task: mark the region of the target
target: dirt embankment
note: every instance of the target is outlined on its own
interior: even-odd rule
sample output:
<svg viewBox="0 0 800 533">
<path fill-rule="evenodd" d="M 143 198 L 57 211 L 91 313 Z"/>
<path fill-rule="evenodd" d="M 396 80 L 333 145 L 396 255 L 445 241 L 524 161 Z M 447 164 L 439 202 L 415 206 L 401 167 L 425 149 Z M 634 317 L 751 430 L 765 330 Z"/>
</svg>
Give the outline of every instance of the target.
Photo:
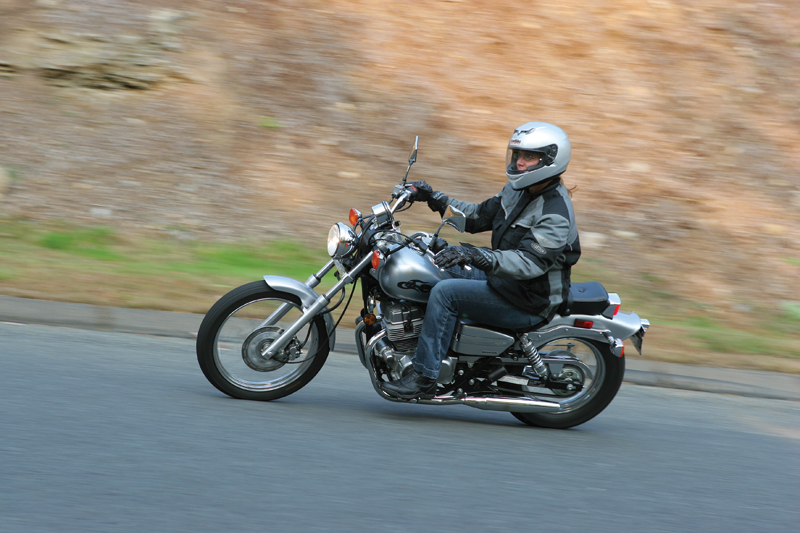
<svg viewBox="0 0 800 533">
<path fill-rule="evenodd" d="M 0 11 L 0 216 L 74 220 L 111 226 L 125 232 L 166 231 L 183 237 L 226 240 L 301 233 L 321 241 L 329 225 L 354 205 L 365 210 L 385 197 L 405 169 L 404 159 L 415 134 L 421 137 L 420 159 L 413 175 L 454 196 L 479 202 L 502 187 L 505 143 L 514 127 L 531 119 L 560 124 L 572 136 L 574 155 L 566 180 L 579 187 L 574 198 L 586 254 L 637 282 L 701 301 L 721 313 L 743 316 L 755 306 L 800 301 L 800 25 L 800 4 L 795 0 L 589 0 L 527 1 L 462 0 L 406 2 L 363 0 L 237 1 L 5 0 Z M 434 217 L 420 207 L 420 216 L 431 225 Z M 286 221 L 303 220 L 299 229 Z"/>
</svg>

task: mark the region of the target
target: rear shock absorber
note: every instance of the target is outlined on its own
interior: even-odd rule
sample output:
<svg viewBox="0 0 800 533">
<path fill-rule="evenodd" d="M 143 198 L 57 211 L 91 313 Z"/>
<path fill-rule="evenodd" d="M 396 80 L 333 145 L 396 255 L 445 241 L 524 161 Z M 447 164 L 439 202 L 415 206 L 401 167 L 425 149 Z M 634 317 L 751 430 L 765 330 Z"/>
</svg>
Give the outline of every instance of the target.
<svg viewBox="0 0 800 533">
<path fill-rule="evenodd" d="M 549 376 L 549 369 L 544 363 L 535 345 L 530 340 L 526 334 L 522 334 L 520 337 L 520 344 L 524 353 L 537 377 L 546 380 Z"/>
</svg>

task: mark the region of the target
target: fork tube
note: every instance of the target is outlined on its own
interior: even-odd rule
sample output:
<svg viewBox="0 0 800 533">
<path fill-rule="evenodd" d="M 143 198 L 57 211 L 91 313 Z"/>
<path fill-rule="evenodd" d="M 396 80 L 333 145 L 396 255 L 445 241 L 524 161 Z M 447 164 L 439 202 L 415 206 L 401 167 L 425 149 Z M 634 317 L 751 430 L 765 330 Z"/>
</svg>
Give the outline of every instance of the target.
<svg viewBox="0 0 800 533">
<path fill-rule="evenodd" d="M 306 280 L 305 284 L 311 288 L 316 287 L 320 283 L 322 278 L 333 268 L 335 264 L 333 260 L 330 260 L 320 271 L 315 274 L 313 274 Z"/>
<path fill-rule="evenodd" d="M 373 255 L 369 254 L 349 272 L 344 275 L 328 292 L 320 296 L 309 308 L 305 309 L 300 318 L 296 321 L 277 339 L 272 343 L 263 355 L 267 358 L 273 357 L 288 344 L 297 332 L 310 321 L 329 304 L 332 298 L 344 287 L 354 281 L 354 276 L 361 272 L 363 268 L 371 263 Z"/>
<path fill-rule="evenodd" d="M 288 303 L 285 303 L 280 306 L 266 319 L 255 329 L 261 328 L 268 325 L 273 325 L 286 315 L 294 306 Z M 308 287 L 313 288 L 320 284 L 321 279 L 334 267 L 334 261 L 330 260 L 317 274 L 312 274 L 305 283 Z"/>
</svg>

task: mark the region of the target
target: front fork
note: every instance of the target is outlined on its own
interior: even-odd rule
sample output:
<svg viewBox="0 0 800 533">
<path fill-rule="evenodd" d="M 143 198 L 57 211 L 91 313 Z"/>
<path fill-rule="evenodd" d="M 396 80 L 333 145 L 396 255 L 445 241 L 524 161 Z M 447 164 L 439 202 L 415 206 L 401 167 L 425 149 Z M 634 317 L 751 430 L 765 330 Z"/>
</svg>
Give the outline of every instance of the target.
<svg viewBox="0 0 800 533">
<path fill-rule="evenodd" d="M 308 307 L 304 307 L 303 314 L 277 339 L 272 343 L 263 355 L 266 358 L 272 358 L 284 349 L 301 328 L 309 322 L 330 303 L 331 299 L 345 286 L 355 281 L 355 276 L 359 274 L 365 267 L 371 263 L 372 255 L 367 255 L 351 270 L 347 272 L 340 268 L 341 279 L 326 293 L 320 296 Z M 292 308 L 292 304 L 283 304 L 263 322 L 262 326 L 274 324 Z M 316 274 L 311 276 L 306 283 L 310 288 L 319 284 L 320 279 L 336 265 L 336 261 L 332 260 L 327 264 Z"/>
<path fill-rule="evenodd" d="M 259 328 L 270 325 L 274 325 L 294 307 L 292 304 L 284 303 L 266 319 L 259 326 Z M 322 279 L 335 265 L 333 260 L 331 260 L 319 271 L 317 273 L 313 274 L 306 280 L 305 285 L 312 289 L 318 285 Z"/>
</svg>

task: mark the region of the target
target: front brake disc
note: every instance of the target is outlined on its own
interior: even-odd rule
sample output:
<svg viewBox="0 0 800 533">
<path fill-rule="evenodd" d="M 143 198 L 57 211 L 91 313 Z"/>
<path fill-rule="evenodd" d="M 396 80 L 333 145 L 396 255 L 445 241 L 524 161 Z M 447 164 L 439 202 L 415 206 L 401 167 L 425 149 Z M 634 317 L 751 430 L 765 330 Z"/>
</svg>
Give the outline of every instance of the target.
<svg viewBox="0 0 800 533">
<path fill-rule="evenodd" d="M 252 332 L 242 344 L 242 354 L 243 360 L 247 366 L 254 370 L 261 372 L 270 372 L 280 368 L 288 361 L 289 355 L 285 349 L 271 358 L 266 357 L 263 355 L 268 349 L 271 344 L 280 337 L 284 330 L 276 326 L 266 326 L 257 329 Z"/>
</svg>

